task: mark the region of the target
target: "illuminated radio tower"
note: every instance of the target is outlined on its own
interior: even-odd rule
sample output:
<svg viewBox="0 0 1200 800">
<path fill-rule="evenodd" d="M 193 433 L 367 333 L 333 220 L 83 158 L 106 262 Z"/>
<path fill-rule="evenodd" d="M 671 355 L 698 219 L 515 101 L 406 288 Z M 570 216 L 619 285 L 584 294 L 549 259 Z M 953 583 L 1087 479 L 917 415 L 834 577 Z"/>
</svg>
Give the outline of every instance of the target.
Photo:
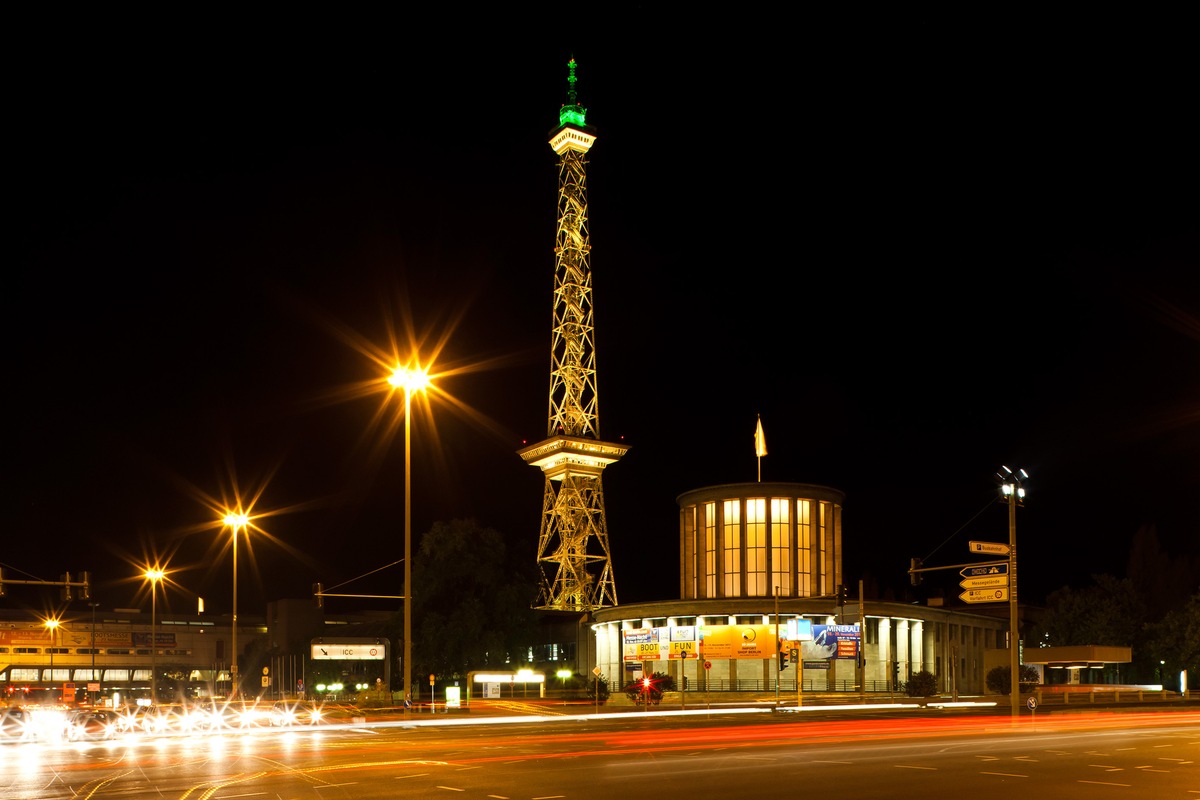
<svg viewBox="0 0 1200 800">
<path fill-rule="evenodd" d="M 577 104 L 574 58 L 569 62 L 568 101 L 560 109 L 560 124 L 551 134 L 549 144 L 559 157 L 558 212 L 548 428 L 547 439 L 518 451 L 526 462 L 543 470 L 545 481 L 538 561 L 541 583 L 537 607 L 546 610 L 585 611 L 617 604 L 608 540 L 601 481 L 602 470 L 628 452 L 627 446 L 602 441 L 599 436 L 586 183 L 586 156 L 595 139 L 594 130 L 585 124 L 586 109 Z"/>
</svg>

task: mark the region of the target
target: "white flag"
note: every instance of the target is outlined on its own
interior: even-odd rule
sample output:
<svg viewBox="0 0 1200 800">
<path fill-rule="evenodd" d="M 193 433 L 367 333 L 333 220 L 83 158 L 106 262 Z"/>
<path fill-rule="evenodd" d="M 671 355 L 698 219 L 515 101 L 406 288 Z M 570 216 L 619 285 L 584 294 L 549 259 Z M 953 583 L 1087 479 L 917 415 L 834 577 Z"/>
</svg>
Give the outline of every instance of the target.
<svg viewBox="0 0 1200 800">
<path fill-rule="evenodd" d="M 767 455 L 767 450 L 763 428 L 761 421 L 761 417 L 759 417 L 755 434 L 755 444 L 756 456 L 761 457 Z"/>
</svg>

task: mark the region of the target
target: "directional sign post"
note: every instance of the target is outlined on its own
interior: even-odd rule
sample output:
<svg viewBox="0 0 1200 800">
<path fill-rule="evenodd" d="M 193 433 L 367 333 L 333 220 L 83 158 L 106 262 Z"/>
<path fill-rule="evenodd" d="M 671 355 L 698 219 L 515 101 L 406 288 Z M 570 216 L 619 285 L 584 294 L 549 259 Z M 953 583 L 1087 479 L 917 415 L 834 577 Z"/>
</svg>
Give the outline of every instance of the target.
<svg viewBox="0 0 1200 800">
<path fill-rule="evenodd" d="M 971 553 L 1008 556 L 1010 552 L 1010 548 L 1009 544 L 977 541 L 969 541 L 969 549 Z"/>
</svg>

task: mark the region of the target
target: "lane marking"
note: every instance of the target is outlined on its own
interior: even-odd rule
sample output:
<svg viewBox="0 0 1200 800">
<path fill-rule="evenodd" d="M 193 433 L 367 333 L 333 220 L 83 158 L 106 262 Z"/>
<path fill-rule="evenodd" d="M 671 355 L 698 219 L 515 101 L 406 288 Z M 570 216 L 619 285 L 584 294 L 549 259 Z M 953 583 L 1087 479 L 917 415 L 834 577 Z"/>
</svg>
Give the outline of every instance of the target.
<svg viewBox="0 0 1200 800">
<path fill-rule="evenodd" d="M 913 765 L 895 764 L 894 767 L 897 768 L 916 769 L 933 771 L 937 771 L 938 768 L 934 767 Z"/>
<path fill-rule="evenodd" d="M 1004 777 L 1013 777 L 1028 778 L 1028 775 L 1012 773 L 1008 773 L 992 772 L 985 771 L 980 774 L 997 776 Z"/>
<path fill-rule="evenodd" d="M 440 785 L 435 787 L 436 788 L 442 789 L 450 791 L 463 792 L 465 791 L 465 789 Z"/>
<path fill-rule="evenodd" d="M 1084 780 L 1080 780 L 1077 782 L 1082 783 L 1096 785 L 1103 785 L 1128 788 L 1132 784 L 1128 784 L 1109 782 L 1104 782 Z"/>
</svg>

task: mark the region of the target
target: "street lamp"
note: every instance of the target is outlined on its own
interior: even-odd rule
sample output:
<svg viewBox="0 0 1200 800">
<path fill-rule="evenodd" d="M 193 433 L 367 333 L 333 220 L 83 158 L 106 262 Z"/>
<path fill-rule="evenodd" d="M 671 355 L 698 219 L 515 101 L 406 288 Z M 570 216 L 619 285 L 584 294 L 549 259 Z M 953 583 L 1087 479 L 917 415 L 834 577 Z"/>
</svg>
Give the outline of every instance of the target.
<svg viewBox="0 0 1200 800">
<path fill-rule="evenodd" d="M 243 513 L 236 513 L 230 512 L 223 519 L 224 525 L 230 527 L 232 532 L 232 557 L 233 579 L 232 602 L 231 659 L 230 676 L 230 700 L 238 693 L 238 666 L 237 631 L 238 627 L 237 608 L 237 548 L 239 528 L 245 528 L 249 520 L 248 516 Z"/>
<path fill-rule="evenodd" d="M 94 682 L 99 686 L 99 682 L 96 676 L 96 664 L 95 660 L 96 650 L 95 642 L 96 618 L 96 609 L 100 604 L 96 602 L 89 602 L 88 604 L 92 611 L 91 638 L 91 669 L 89 685 L 89 701 L 95 704 L 96 699 L 90 690 L 90 684 Z"/>
<path fill-rule="evenodd" d="M 54 673 L 54 657 L 56 646 L 57 636 L 56 632 L 61 622 L 56 617 L 45 620 L 44 624 L 51 635 L 51 645 L 49 649 L 50 659 L 50 681 L 52 692 L 55 678 Z"/>
<path fill-rule="evenodd" d="M 155 568 L 144 571 L 143 576 L 150 581 L 152 600 L 151 637 L 152 665 L 150 691 L 152 705 L 157 705 L 157 695 L 156 691 L 157 677 L 157 647 L 156 624 L 156 584 L 165 577 L 165 572 L 160 569 Z"/>
<path fill-rule="evenodd" d="M 1009 561 L 1010 649 L 1010 697 L 1011 715 L 1014 719 L 1019 716 L 1020 685 L 1019 667 L 1018 596 L 1016 542 L 1016 508 L 1023 505 L 1025 494 L 1023 484 L 1029 477 L 1026 471 L 1020 468 L 1015 472 L 1002 465 L 1001 472 L 996 473 L 996 478 L 1000 483 L 1001 501 L 1008 504 L 1009 548 Z"/>
<path fill-rule="evenodd" d="M 404 561 L 404 631 L 403 664 L 404 698 L 408 699 L 412 684 L 412 607 L 413 597 L 411 576 L 411 398 L 413 393 L 427 388 L 430 383 L 428 373 L 419 366 L 413 367 L 403 366 L 395 368 L 387 381 L 393 386 L 404 390 L 405 462 Z"/>
</svg>

